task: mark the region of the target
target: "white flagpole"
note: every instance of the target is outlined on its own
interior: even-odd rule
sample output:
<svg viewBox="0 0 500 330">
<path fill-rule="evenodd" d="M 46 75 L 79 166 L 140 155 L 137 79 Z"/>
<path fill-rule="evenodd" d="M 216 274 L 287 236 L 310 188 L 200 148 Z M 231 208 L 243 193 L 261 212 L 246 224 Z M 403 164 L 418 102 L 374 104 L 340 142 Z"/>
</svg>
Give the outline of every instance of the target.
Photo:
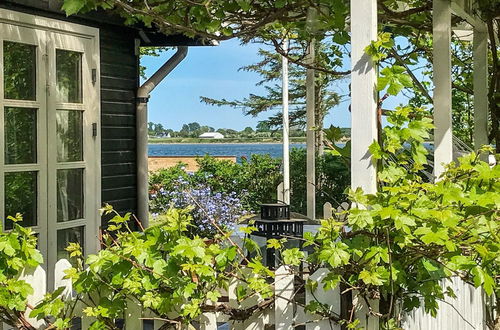
<svg viewBox="0 0 500 330">
<path fill-rule="evenodd" d="M 288 59 L 284 56 L 282 56 L 282 101 L 283 111 L 282 115 L 283 121 L 283 194 L 284 198 L 283 202 L 289 205 L 290 201 L 290 172 L 289 149 L 289 93 L 288 70 Z M 283 48 L 284 52 L 288 52 L 288 40 L 285 39 L 283 43 Z"/>
</svg>

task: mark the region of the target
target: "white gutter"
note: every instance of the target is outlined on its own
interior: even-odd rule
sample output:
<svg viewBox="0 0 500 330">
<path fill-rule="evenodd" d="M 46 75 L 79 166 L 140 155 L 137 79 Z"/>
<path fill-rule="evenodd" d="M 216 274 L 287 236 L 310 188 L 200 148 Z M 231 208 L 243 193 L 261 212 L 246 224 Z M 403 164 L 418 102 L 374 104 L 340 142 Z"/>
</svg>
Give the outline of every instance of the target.
<svg viewBox="0 0 500 330">
<path fill-rule="evenodd" d="M 141 86 L 137 90 L 136 126 L 137 156 L 137 217 L 145 228 L 149 225 L 149 207 L 148 160 L 148 126 L 147 103 L 151 93 L 161 82 L 186 56 L 189 48 L 185 46 L 179 46 L 176 53 L 164 64 Z"/>
</svg>

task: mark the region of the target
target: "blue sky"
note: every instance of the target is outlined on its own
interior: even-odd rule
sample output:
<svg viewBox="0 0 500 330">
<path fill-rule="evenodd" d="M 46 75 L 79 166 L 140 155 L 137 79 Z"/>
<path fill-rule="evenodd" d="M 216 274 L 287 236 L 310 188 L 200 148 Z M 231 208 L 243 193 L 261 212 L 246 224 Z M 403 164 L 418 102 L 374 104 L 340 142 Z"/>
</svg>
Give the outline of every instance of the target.
<svg viewBox="0 0 500 330">
<path fill-rule="evenodd" d="M 149 122 L 162 123 L 164 127 L 179 130 L 184 123 L 196 122 L 216 128 L 230 128 L 240 130 L 248 126 L 255 127 L 259 120 L 265 119 L 269 115 L 263 114 L 255 118 L 244 116 L 241 110 L 225 107 L 215 107 L 202 104 L 199 100 L 200 95 L 215 98 L 240 99 L 251 93 L 260 94 L 264 88 L 254 85 L 259 81 L 259 77 L 256 73 L 238 72 L 238 68 L 258 61 L 257 51 L 260 45 L 252 44 L 241 46 L 237 40 L 223 41 L 219 46 L 211 47 L 190 47 L 186 59 L 153 91 L 149 105 Z M 325 118 L 325 125 L 333 124 L 339 126 L 350 127 L 350 115 L 348 111 L 348 102 L 343 102 Z M 156 57 L 144 57 L 142 63 L 147 69 L 145 73 L 149 76 L 173 54 L 173 50 Z M 336 84 L 335 88 L 339 94 L 343 95 L 347 93 L 348 82 L 344 81 Z"/>
<path fill-rule="evenodd" d="M 210 106 L 200 102 L 200 96 L 205 96 L 217 99 L 225 98 L 230 100 L 243 98 L 251 93 L 258 94 L 263 94 L 263 87 L 255 84 L 261 79 L 257 73 L 237 71 L 240 67 L 258 62 L 259 58 L 257 54 L 260 44 L 249 44 L 242 46 L 237 39 L 223 42 L 218 46 L 196 47 L 189 47 L 188 55 L 170 75 L 153 91 L 149 104 L 149 121 L 162 124 L 166 128 L 180 130 L 183 124 L 195 122 L 217 128 L 228 128 L 241 130 L 248 126 L 255 128 L 259 120 L 266 119 L 270 114 L 265 113 L 255 117 L 244 116 L 241 110 L 228 107 L 218 107 Z M 325 117 L 325 127 L 332 125 L 343 127 L 351 127 L 350 118 L 348 93 L 349 77 L 333 82 L 333 88 L 339 95 L 343 96 L 342 102 Z M 142 63 L 146 68 L 146 75 L 150 77 L 175 51 L 170 49 L 159 57 L 143 57 Z M 391 109 L 406 101 L 405 97 L 401 95 L 397 97 L 391 97 L 384 102 L 384 108 Z M 345 59 L 342 70 L 348 70 L 350 66 L 349 59 Z M 422 79 L 421 70 L 415 70 L 416 76 Z M 399 44 L 405 46 L 405 40 L 397 40 Z"/>
</svg>

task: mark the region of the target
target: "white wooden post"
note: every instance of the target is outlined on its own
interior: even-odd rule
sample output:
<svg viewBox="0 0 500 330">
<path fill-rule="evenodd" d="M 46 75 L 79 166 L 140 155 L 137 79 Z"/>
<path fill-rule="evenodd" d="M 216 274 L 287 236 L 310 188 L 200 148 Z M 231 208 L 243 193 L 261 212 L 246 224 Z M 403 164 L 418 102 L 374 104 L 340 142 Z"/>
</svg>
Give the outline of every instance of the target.
<svg viewBox="0 0 500 330">
<path fill-rule="evenodd" d="M 289 97 L 288 68 L 288 59 L 284 56 L 282 56 L 282 95 L 283 111 L 282 115 L 283 121 L 283 184 L 284 195 L 283 202 L 289 205 L 290 201 L 290 171 L 289 148 Z M 284 51 L 288 51 L 288 40 L 284 40 Z"/>
<path fill-rule="evenodd" d="M 277 189 L 277 198 L 279 202 L 284 202 L 285 199 L 284 184 L 282 181 L 278 186 Z"/>
<path fill-rule="evenodd" d="M 286 266 L 280 266 L 275 273 L 275 296 L 276 296 L 274 305 L 275 307 L 274 311 L 275 315 L 275 330 L 282 330 L 293 329 L 294 313 L 294 308 L 292 300 L 294 291 L 294 276 L 290 268 Z"/>
<path fill-rule="evenodd" d="M 328 219 L 332 218 L 333 215 L 332 206 L 330 202 L 326 202 L 323 206 L 323 217 L 324 219 Z"/>
<path fill-rule="evenodd" d="M 306 75 L 306 146 L 307 150 L 306 163 L 306 175 L 307 217 L 314 220 L 316 216 L 315 204 L 316 194 L 315 168 L 316 156 L 315 143 L 316 138 L 315 125 L 315 70 L 308 67 Z M 307 58 L 307 63 L 314 66 L 315 60 L 315 49 L 314 40 L 309 43 Z M 313 31 L 316 17 L 316 8 L 310 7 L 307 14 L 308 24 L 310 27 Z"/>
<path fill-rule="evenodd" d="M 328 274 L 329 270 L 325 268 L 320 268 L 315 273 L 310 276 L 310 280 L 318 282 L 317 289 L 312 293 L 308 288 L 306 291 L 306 305 L 313 301 L 317 301 L 324 304 L 328 305 L 331 313 L 338 315 L 341 313 L 341 305 L 340 292 L 339 288 L 332 290 L 324 290 L 323 285 L 321 282 Z M 319 320 L 322 318 L 318 315 L 306 313 L 306 330 L 320 330 L 324 329 L 339 330 L 341 329 L 340 325 L 336 324 L 329 320 Z"/>
<path fill-rule="evenodd" d="M 30 269 L 22 273 L 21 279 L 25 281 L 31 285 L 34 291 L 28 298 L 28 303 L 33 306 L 36 306 L 43 298 L 46 293 L 47 283 L 47 272 L 40 266 L 38 266 L 34 269 Z M 27 318 L 34 327 L 38 328 L 42 328 L 45 323 L 43 320 L 38 320 L 28 317 L 31 311 L 28 307 L 26 314 Z"/>
<path fill-rule="evenodd" d="M 367 330 L 379 330 L 379 321 L 377 316 L 371 315 L 369 307 L 363 299 L 358 295 L 357 296 L 357 291 L 353 291 L 353 305 L 355 309 L 355 318 L 360 320 L 359 327 Z M 371 300 L 369 301 L 371 309 L 375 312 L 378 312 L 379 308 L 379 300 Z"/>
<path fill-rule="evenodd" d="M 341 221 L 346 221 L 347 217 L 347 215 L 344 211 L 350 210 L 349 209 L 350 207 L 349 203 L 345 202 L 344 202 L 337 208 L 338 218 Z"/>
<path fill-rule="evenodd" d="M 351 155 L 351 184 L 352 190 L 361 187 L 365 193 L 373 193 L 377 192 L 376 171 L 376 165 L 373 161 L 368 149 L 369 145 L 378 138 L 377 123 L 377 94 L 376 90 L 377 78 L 376 67 L 369 55 L 365 54 L 365 49 L 372 41 L 377 39 L 378 29 L 377 0 L 351 0 L 351 116 L 352 120 L 351 137 L 352 150 Z M 357 318 L 365 317 L 358 314 Z M 340 296 L 339 298 L 339 312 L 340 310 Z M 368 325 L 361 320 L 362 324 Z"/>
<path fill-rule="evenodd" d="M 199 327 L 200 330 L 216 330 L 217 328 L 217 318 L 216 313 L 208 312 L 210 313 L 203 313 L 200 318 L 200 322 Z"/>
<path fill-rule="evenodd" d="M 316 191 L 315 182 L 315 138 L 316 134 L 315 129 L 315 115 L 314 111 L 315 106 L 314 95 L 315 91 L 314 80 L 314 69 L 307 69 L 306 88 L 307 99 L 306 114 L 306 122 L 307 120 L 306 129 L 306 154 L 307 152 L 306 160 L 306 180 L 307 212 L 307 216 L 311 219 L 315 219 L 315 201 L 316 197 L 315 195 Z M 309 46 L 309 57 L 314 58 L 314 44 L 311 42 Z"/>
<path fill-rule="evenodd" d="M 229 298 L 228 306 L 232 308 L 248 308 L 262 301 L 262 297 L 259 295 L 253 295 L 240 303 L 237 300 L 236 291 L 239 286 L 247 286 L 246 283 L 237 279 L 232 279 L 229 284 L 228 294 Z M 264 329 L 264 319 L 265 321 L 264 313 L 259 313 L 242 322 L 232 321 L 231 325 L 231 329 L 236 330 L 259 330 Z M 248 269 L 243 269 L 241 273 L 248 275 L 252 272 Z"/>
<path fill-rule="evenodd" d="M 451 65 L 451 17 L 452 13 L 451 6 L 451 0 L 433 0 L 433 61 L 434 83 L 434 123 L 435 127 L 434 132 L 434 174 L 437 179 L 444 171 L 444 164 L 450 163 L 453 159 L 452 124 L 452 96 Z"/>
<path fill-rule="evenodd" d="M 351 142 L 352 146 L 351 157 L 351 188 L 361 187 L 365 193 L 375 193 L 377 188 L 376 181 L 376 167 L 368 150 L 369 145 L 377 138 L 377 101 L 376 86 L 377 78 L 376 69 L 373 62 L 364 50 L 372 41 L 377 39 L 377 0 L 351 0 L 351 65 L 352 69 L 351 78 Z"/>
<path fill-rule="evenodd" d="M 217 328 L 217 316 L 216 312 L 204 312 L 199 318 L 199 329 L 202 330 L 216 330 Z M 206 303 L 208 304 L 206 305 L 210 305 L 214 306 L 215 304 L 214 302 L 210 301 Z"/>
<path fill-rule="evenodd" d="M 60 287 L 64 287 L 65 288 L 62 294 L 63 299 L 70 299 L 73 291 L 72 286 L 72 280 L 65 278 L 66 275 L 64 271 L 72 267 L 71 263 L 66 259 L 61 259 L 56 262 L 55 266 L 54 275 L 54 288 L 56 289 Z"/>
<path fill-rule="evenodd" d="M 482 146 L 488 144 L 488 35 L 485 31 L 484 27 L 480 28 L 474 26 L 473 45 L 474 56 L 473 73 L 474 101 L 474 146 L 476 150 Z"/>
<path fill-rule="evenodd" d="M 423 329 L 427 330 L 460 329 L 468 330 L 479 329 L 487 329 L 486 322 L 487 304 L 486 306 L 484 293 L 481 288 L 476 288 L 457 277 L 455 277 L 450 280 L 442 280 L 440 284 L 445 292 L 448 286 L 452 289 L 456 296 L 456 298 L 445 296 L 444 301 L 438 301 L 438 312 L 436 318 L 425 312 L 425 308 L 422 306 L 414 310 L 410 313 L 403 314 L 402 325 L 402 329 Z"/>
</svg>

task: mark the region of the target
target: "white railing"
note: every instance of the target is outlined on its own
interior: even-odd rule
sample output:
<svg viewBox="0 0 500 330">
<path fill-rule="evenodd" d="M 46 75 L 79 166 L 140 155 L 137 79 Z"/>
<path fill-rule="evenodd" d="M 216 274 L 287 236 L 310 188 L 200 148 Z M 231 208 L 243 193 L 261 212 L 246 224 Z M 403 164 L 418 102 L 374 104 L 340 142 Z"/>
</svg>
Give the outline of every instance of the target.
<svg viewBox="0 0 500 330">
<path fill-rule="evenodd" d="M 328 307 L 330 315 L 341 315 L 341 302 L 339 289 L 329 290 L 324 290 L 321 281 L 329 273 L 328 269 L 322 268 L 307 277 L 319 284 L 312 292 L 307 285 L 305 291 L 305 301 L 299 302 L 296 296 L 294 273 L 288 266 L 280 266 L 275 273 L 275 281 L 272 287 L 274 291 L 274 300 L 245 320 L 235 320 L 222 312 L 207 312 L 200 316 L 195 322 L 201 330 L 218 330 L 218 325 L 226 324 L 225 329 L 246 330 L 263 330 L 267 326 L 273 326 L 277 330 L 292 329 L 299 325 L 305 325 L 306 330 L 316 330 L 327 329 L 340 330 L 340 326 L 334 322 L 318 315 L 306 312 L 304 306 L 314 301 L 321 303 Z M 423 307 L 403 317 L 403 329 L 452 330 L 486 329 L 484 296 L 481 290 L 475 288 L 458 279 L 442 284 L 452 288 L 457 295 L 456 299 L 447 298 L 440 303 L 438 315 L 435 319 L 424 312 Z M 130 300 L 123 318 L 126 329 L 143 330 L 147 329 L 144 321 L 149 320 L 155 330 L 160 329 L 165 323 L 160 319 L 147 310 L 143 310 L 139 304 Z M 256 294 L 241 302 L 237 302 L 236 289 L 241 286 L 246 286 L 244 282 L 235 279 L 230 284 L 225 298 L 227 302 L 214 304 L 214 308 L 222 303 L 231 308 L 242 310 L 263 302 L 262 298 Z M 30 304 L 35 304 L 43 297 L 45 274 L 43 269 L 39 268 L 24 278 L 34 286 L 35 292 L 30 300 Z M 369 315 L 361 303 L 353 315 L 361 320 L 361 326 L 369 330 L 379 329 L 377 319 Z M 70 266 L 68 261 L 62 259 L 56 266 L 57 273 L 55 282 L 56 286 L 66 286 L 65 295 L 69 297 L 72 293 L 71 284 L 68 280 L 63 279 L 63 270 Z M 81 315 L 82 305 L 79 312 L 82 317 L 82 329 L 88 329 L 93 319 Z M 376 302 L 371 301 L 371 307 L 376 309 Z M 42 321 L 33 324 L 42 328 Z"/>
</svg>

